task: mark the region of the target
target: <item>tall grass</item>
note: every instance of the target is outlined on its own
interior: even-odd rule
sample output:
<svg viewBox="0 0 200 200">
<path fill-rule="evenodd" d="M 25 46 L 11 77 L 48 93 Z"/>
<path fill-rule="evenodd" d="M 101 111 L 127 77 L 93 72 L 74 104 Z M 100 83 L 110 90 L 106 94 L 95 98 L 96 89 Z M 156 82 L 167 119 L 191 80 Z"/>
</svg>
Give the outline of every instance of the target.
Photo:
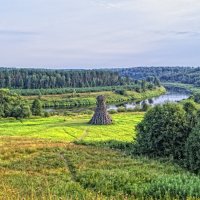
<svg viewBox="0 0 200 200">
<path fill-rule="evenodd" d="M 50 142 L 46 140 L 40 140 L 24 138 L 19 138 L 1 137 L 0 162 L 0 198 L 9 199 L 90 199 L 182 199 L 200 199 L 200 177 L 185 171 L 169 162 L 163 162 L 152 160 L 142 157 L 132 157 L 126 156 L 121 152 L 116 151 L 106 148 L 101 147 L 76 145 L 63 142 Z"/>
</svg>

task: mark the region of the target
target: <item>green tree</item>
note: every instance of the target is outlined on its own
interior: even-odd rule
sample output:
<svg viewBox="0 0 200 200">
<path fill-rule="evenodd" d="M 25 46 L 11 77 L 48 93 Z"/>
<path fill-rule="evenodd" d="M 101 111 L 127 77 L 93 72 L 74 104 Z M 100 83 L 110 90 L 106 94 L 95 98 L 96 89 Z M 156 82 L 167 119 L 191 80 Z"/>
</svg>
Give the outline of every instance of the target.
<svg viewBox="0 0 200 200">
<path fill-rule="evenodd" d="M 183 107 L 186 112 L 187 121 L 188 127 L 188 132 L 192 132 L 190 131 L 197 125 L 198 121 L 197 111 L 198 111 L 194 102 L 190 101 L 185 103 L 184 103 Z"/>
<path fill-rule="evenodd" d="M 187 140 L 185 147 L 185 164 L 189 170 L 196 172 L 200 172 L 200 122 L 193 130 L 190 134 Z"/>
<path fill-rule="evenodd" d="M 144 118 L 142 122 L 137 126 L 137 137 L 136 139 L 137 143 L 137 147 L 138 153 L 145 154 L 152 156 L 158 156 L 178 158 L 182 158 L 184 153 L 184 147 L 188 134 L 186 130 L 187 125 L 186 120 L 186 114 L 184 110 L 180 105 L 167 103 L 169 104 L 158 105 L 151 109 L 146 113 Z"/>
<path fill-rule="evenodd" d="M 30 109 L 28 105 L 26 105 L 26 102 L 18 95 L 11 92 L 9 91 L 11 90 L 1 89 L 0 92 L 0 117 L 9 117 L 22 118 L 29 117 L 31 114 Z"/>
<path fill-rule="evenodd" d="M 33 115 L 37 116 L 41 116 L 42 114 L 42 105 L 40 100 L 39 99 L 35 99 L 32 104 L 31 110 Z"/>
</svg>

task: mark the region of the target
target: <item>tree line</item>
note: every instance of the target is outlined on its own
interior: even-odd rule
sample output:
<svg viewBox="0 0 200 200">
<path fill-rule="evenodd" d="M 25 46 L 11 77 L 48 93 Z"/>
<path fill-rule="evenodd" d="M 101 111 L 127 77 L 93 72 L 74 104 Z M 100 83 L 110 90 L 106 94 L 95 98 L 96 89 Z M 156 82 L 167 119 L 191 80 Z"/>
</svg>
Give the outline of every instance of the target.
<svg viewBox="0 0 200 200">
<path fill-rule="evenodd" d="M 19 69 L 9 68 L 11 69 L 4 68 L 0 68 L 0 88 L 5 88 L 28 89 L 38 89 L 45 88 L 43 89 L 54 88 L 65 88 L 69 87 L 73 88 L 94 87 L 113 86 L 122 85 L 131 83 L 130 79 L 121 77 L 117 72 L 106 70 L 61 70 L 39 69 Z"/>
<path fill-rule="evenodd" d="M 176 82 L 188 84 L 192 84 L 196 86 L 200 86 L 200 67 L 137 67 L 135 68 L 119 69 L 114 71 L 118 71 L 122 76 L 127 76 L 131 78 L 132 79 L 136 79 L 138 80 L 143 79 L 147 79 L 153 77 L 158 77 L 158 80 L 159 78 L 161 82 Z"/>
</svg>

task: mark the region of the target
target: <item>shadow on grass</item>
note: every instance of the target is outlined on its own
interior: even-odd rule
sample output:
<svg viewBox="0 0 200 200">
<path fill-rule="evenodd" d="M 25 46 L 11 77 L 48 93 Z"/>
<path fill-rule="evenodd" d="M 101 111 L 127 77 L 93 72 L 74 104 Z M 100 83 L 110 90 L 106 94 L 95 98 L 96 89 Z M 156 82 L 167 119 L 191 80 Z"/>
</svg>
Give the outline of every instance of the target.
<svg viewBox="0 0 200 200">
<path fill-rule="evenodd" d="M 135 152 L 136 146 L 135 148 L 135 143 L 133 142 L 128 142 L 115 140 L 101 141 L 85 141 L 81 140 L 79 141 L 74 141 L 75 144 L 90 146 L 101 147 L 108 148 L 112 149 L 119 150 L 129 155 L 133 154 Z"/>
</svg>

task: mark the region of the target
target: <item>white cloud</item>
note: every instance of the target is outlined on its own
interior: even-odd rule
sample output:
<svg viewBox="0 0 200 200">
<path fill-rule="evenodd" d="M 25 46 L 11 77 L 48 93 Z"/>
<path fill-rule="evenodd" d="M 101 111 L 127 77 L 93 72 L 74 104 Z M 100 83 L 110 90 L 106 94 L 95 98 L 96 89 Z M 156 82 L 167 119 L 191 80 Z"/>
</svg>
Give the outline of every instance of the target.
<svg viewBox="0 0 200 200">
<path fill-rule="evenodd" d="M 197 44 L 199 43 L 200 29 L 199 23 L 200 19 L 200 0 L 88 0 L 32 0 L 28 1 L 24 0 L 17 0 L 14 2 L 11 0 L 4 1 L 0 0 L 1 5 L 0 12 L 0 65 L 42 65 L 68 65 L 75 66 L 80 64 L 93 66 L 102 64 L 108 66 L 131 65 L 135 65 L 147 63 L 152 64 L 165 65 L 170 58 L 174 61 L 170 63 L 178 63 L 182 57 L 193 63 L 199 59 L 192 56 L 187 56 L 188 52 L 181 51 L 184 45 L 190 49 L 194 48 L 199 51 Z M 177 59 L 167 52 L 167 51 L 182 53 L 177 55 Z M 19 41 L 24 41 L 22 46 Z"/>
</svg>

